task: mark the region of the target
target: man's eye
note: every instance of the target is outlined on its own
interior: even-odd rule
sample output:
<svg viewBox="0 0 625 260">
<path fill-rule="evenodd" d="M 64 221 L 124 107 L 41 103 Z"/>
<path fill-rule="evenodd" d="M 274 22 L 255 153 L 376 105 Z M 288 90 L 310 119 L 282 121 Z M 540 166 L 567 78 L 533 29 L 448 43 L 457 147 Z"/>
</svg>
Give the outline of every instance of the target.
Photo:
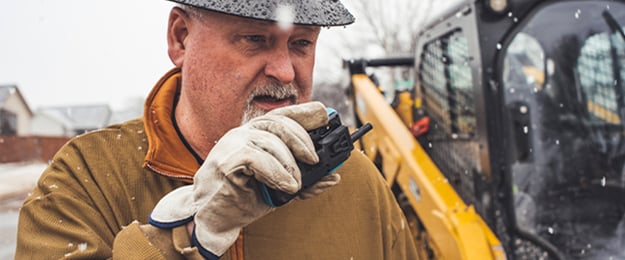
<svg viewBox="0 0 625 260">
<path fill-rule="evenodd" d="M 298 40 L 293 42 L 293 45 L 300 46 L 309 46 L 312 42 L 308 40 Z"/>
<path fill-rule="evenodd" d="M 265 37 L 260 35 L 248 35 L 244 37 L 248 40 L 248 41 L 258 43 L 265 42 Z"/>
</svg>

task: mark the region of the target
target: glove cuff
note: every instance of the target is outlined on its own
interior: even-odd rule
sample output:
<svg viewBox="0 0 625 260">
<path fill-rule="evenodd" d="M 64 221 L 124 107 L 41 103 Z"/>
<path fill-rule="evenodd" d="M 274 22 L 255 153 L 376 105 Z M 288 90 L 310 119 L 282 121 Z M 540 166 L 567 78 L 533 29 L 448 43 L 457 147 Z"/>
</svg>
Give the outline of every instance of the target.
<svg viewBox="0 0 625 260">
<path fill-rule="evenodd" d="M 154 219 L 153 219 L 152 214 L 152 212 L 148 218 L 149 225 L 150 224 L 157 227 L 165 229 L 169 229 L 184 225 L 194 220 L 194 215 L 191 216 L 187 218 L 171 222 L 161 222 Z"/>
<path fill-rule="evenodd" d="M 161 198 L 150 214 L 148 219 L 149 223 L 157 227 L 168 229 L 183 225 L 193 220 L 194 216 L 197 211 L 196 203 L 193 196 L 193 185 L 187 185 L 176 189 Z"/>
<path fill-rule="evenodd" d="M 219 256 L 216 255 L 203 247 L 199 242 L 196 236 L 195 228 L 192 233 L 191 240 L 192 245 L 196 247 L 201 255 L 205 257 L 205 259 L 212 260 L 219 260 Z"/>
</svg>

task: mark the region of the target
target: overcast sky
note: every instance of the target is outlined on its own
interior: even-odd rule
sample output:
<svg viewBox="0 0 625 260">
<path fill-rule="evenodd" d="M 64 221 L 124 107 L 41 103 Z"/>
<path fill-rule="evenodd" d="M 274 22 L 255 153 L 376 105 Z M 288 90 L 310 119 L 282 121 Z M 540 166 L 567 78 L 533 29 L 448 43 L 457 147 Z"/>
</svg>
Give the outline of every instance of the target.
<svg viewBox="0 0 625 260">
<path fill-rule="evenodd" d="M 73 0 L 2 0 L 0 11 L 0 80 L 0 84 L 17 84 L 32 110 L 41 106 L 104 103 L 120 108 L 129 97 L 145 97 L 158 78 L 172 67 L 166 53 L 165 31 L 168 13 L 173 3 L 162 0 L 117 0 L 95 1 Z"/>
</svg>

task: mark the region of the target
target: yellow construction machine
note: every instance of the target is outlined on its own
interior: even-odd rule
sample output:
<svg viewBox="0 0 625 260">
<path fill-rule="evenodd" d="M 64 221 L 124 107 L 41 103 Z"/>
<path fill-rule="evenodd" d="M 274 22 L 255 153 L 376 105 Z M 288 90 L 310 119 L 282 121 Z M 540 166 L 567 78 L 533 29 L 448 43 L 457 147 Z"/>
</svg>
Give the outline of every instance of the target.
<svg viewBox="0 0 625 260">
<path fill-rule="evenodd" d="M 593 0 L 486 0 L 462 2 L 430 24 L 419 34 L 415 57 L 345 60 L 351 76 L 350 92 L 357 126 L 362 122 L 373 123 L 373 130 L 361 139 L 361 147 L 369 158 L 378 166 L 394 192 L 409 222 L 422 259 L 625 259 L 625 32 L 625 2 Z M 382 66 L 414 76 L 410 77 L 389 77 L 390 87 L 378 82 L 375 71 Z"/>
</svg>

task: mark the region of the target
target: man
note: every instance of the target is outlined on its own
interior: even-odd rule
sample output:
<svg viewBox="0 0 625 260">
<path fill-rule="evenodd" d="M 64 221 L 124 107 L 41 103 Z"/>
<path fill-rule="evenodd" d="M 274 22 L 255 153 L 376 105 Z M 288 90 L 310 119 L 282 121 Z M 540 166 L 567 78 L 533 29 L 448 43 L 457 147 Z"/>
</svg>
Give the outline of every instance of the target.
<svg viewBox="0 0 625 260">
<path fill-rule="evenodd" d="M 16 259 L 61 258 L 182 259 L 416 259 L 415 248 L 402 214 L 373 164 L 358 152 L 354 152 L 336 174 L 328 175 L 314 185 L 297 193 L 298 198 L 279 208 L 273 208 L 264 201 L 258 189 L 260 185 L 293 194 L 301 190 L 301 174 L 295 161 L 313 164 L 319 161 L 307 131 L 325 125 L 328 120 L 325 107 L 317 102 L 311 102 L 312 76 L 316 41 L 321 27 L 353 23 L 353 18 L 338 0 L 306 1 L 258 1 L 174 0 L 180 4 L 171 10 L 167 35 L 169 56 L 176 68 L 164 75 L 146 100 L 144 117 L 74 138 L 60 150 L 42 176 L 34 192 L 25 202 L 20 214 Z"/>
</svg>

